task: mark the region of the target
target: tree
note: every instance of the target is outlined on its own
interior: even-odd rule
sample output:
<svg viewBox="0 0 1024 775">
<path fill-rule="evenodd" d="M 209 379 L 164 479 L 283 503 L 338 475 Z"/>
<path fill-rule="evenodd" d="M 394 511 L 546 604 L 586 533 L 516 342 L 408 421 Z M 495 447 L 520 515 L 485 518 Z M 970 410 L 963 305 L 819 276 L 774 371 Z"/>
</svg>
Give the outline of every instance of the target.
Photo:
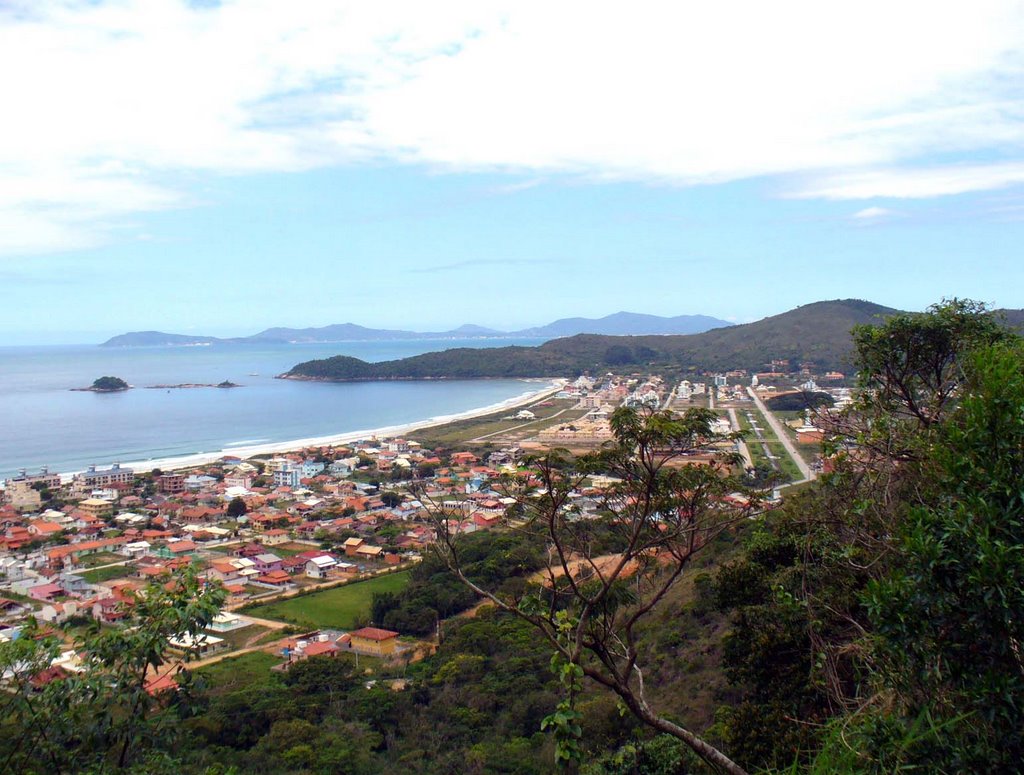
<svg viewBox="0 0 1024 775">
<path fill-rule="evenodd" d="M 747 516 L 758 501 L 735 506 L 728 496 L 743 487 L 731 473 L 737 455 L 720 451 L 716 445 L 736 439 L 714 433 L 715 412 L 695 407 L 678 418 L 667 412 L 619 408 L 610 419 L 615 440 L 598 453 L 573 459 L 557 450 L 532 462 L 538 486 L 517 495 L 526 512 L 524 524 L 512 529 L 526 531 L 549 546 L 542 584 L 497 593 L 467 576 L 462 550 L 463 539 L 440 511 L 436 516 L 437 550 L 443 561 L 462 583 L 500 608 L 530 623 L 554 648 L 553 664 L 567 693 L 556 712 L 545 720 L 545 727 L 555 731 L 559 761 L 571 761 L 579 757 L 579 714 L 574 705 L 584 677 L 616 694 L 627 710 L 653 729 L 676 737 L 712 766 L 733 774 L 744 770 L 720 751 L 685 728 L 659 714 L 648 704 L 639 657 L 639 629 L 703 546 Z M 586 518 L 574 507 L 571 495 L 592 473 L 611 474 L 621 482 L 605 492 L 601 510 L 607 517 Z M 598 555 L 595 533 L 605 530 L 615 551 Z M 708 464 L 691 463 L 687 458 L 701 452 L 709 454 Z"/>
<path fill-rule="evenodd" d="M 399 493 L 388 491 L 381 494 L 381 500 L 384 505 L 389 508 L 395 508 L 403 502 L 403 496 Z"/>
<path fill-rule="evenodd" d="M 103 376 L 95 379 L 90 389 L 97 392 L 111 392 L 128 390 L 130 386 L 126 381 L 118 377 L 110 376 Z"/>
<path fill-rule="evenodd" d="M 902 561 L 888 575 L 871 583 L 865 597 L 876 629 L 885 683 L 896 691 L 905 720 L 927 712 L 943 725 L 943 752 L 931 760 L 978 771 L 1010 771 L 1024 759 L 1024 576 L 1024 498 L 1020 486 L 1024 475 L 1024 347 L 1017 343 L 982 348 L 966 360 L 958 406 L 943 426 L 934 450 L 939 470 L 932 485 L 943 497 L 911 510 L 894 543 Z"/>
<path fill-rule="evenodd" d="M 784 767 L 792 763 L 794 749 L 820 755 L 810 765 L 814 772 L 887 772 L 916 768 L 939 771 L 999 771 L 1020 754 L 1021 665 L 1013 646 L 1021 636 L 1013 610 L 1021 611 L 1019 554 L 1022 541 L 1013 493 L 1019 492 L 1024 394 L 1020 377 L 1021 349 L 981 304 L 953 299 L 922 314 L 896 316 L 881 326 L 854 328 L 861 392 L 851 410 L 821 421 L 832 439 L 827 448 L 833 470 L 761 523 L 741 558 L 720 570 L 716 583 L 719 604 L 734 611 L 724 664 L 743 698 L 718 714 L 729 749 L 752 765 Z"/>
<path fill-rule="evenodd" d="M 1010 335 L 987 310 L 984 304 L 967 300 L 953 299 L 933 306 L 924 314 L 904 314 L 893 317 L 881 326 L 856 326 L 852 331 L 859 368 L 858 382 L 865 400 L 860 410 L 870 408 L 872 416 L 886 419 L 881 430 L 892 431 L 894 427 L 905 426 L 915 429 L 926 429 L 942 421 L 948 408 L 957 398 L 964 377 L 963 358 L 973 350 L 1005 339 Z"/>
<path fill-rule="evenodd" d="M 244 500 L 240 497 L 234 497 L 229 503 L 226 512 L 227 516 L 236 519 L 244 515 L 248 512 L 248 508 Z"/>
<path fill-rule="evenodd" d="M 226 595 L 219 584 L 202 584 L 192 569 L 185 569 L 166 584 L 151 584 L 124 605 L 125 618 L 119 627 L 101 629 L 94 627 L 78 639 L 77 649 L 86 655 L 85 672 L 51 681 L 40 690 L 35 687 L 61 649 L 61 643 L 30 628 L 16 641 L 0 644 L 0 671 L 13 677 L 0 701 L 0 771 L 37 772 L 60 772 L 130 768 L 176 730 L 178 716 L 189 711 L 191 675 L 181 668 L 192 655 L 188 651 L 180 658 L 172 656 L 170 640 L 176 637 L 198 637 L 219 611 Z M 151 694 L 154 677 L 176 677 L 181 691 Z"/>
</svg>

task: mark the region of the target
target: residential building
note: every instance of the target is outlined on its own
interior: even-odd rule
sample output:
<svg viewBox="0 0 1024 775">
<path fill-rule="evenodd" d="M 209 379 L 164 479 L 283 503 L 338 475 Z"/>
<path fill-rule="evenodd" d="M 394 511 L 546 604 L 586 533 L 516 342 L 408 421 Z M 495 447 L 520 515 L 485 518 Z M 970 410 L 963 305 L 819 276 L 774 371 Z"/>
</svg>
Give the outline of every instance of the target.
<svg viewBox="0 0 1024 775">
<path fill-rule="evenodd" d="M 273 473 L 273 482 L 275 487 L 288 487 L 297 488 L 300 484 L 302 478 L 304 478 L 302 465 L 293 463 L 290 461 L 286 461 L 283 465 L 278 467 Z"/>
<path fill-rule="evenodd" d="M 104 488 L 117 484 L 131 485 L 134 480 L 134 469 L 124 468 L 118 463 L 114 463 L 109 469 L 99 469 L 94 465 L 89 467 L 86 471 L 76 475 L 73 480 L 72 491 L 78 494 L 90 493 L 93 489 Z"/>
<path fill-rule="evenodd" d="M 185 492 L 186 488 L 185 479 L 185 475 L 170 473 L 161 475 L 157 480 L 157 488 L 159 492 L 166 494 L 179 494 Z"/>
<path fill-rule="evenodd" d="M 348 634 L 350 638 L 348 646 L 351 650 L 376 656 L 389 656 L 395 653 L 398 633 L 393 631 L 370 627 L 365 627 Z"/>
<path fill-rule="evenodd" d="M 305 575 L 310 578 L 319 579 L 324 579 L 328 577 L 329 571 L 337 566 L 337 560 L 329 555 L 323 555 L 307 560 L 305 567 Z"/>
<path fill-rule="evenodd" d="M 88 515 L 96 518 L 100 518 L 111 515 L 113 511 L 113 503 L 107 499 L 89 497 L 78 504 L 78 509 Z"/>
</svg>

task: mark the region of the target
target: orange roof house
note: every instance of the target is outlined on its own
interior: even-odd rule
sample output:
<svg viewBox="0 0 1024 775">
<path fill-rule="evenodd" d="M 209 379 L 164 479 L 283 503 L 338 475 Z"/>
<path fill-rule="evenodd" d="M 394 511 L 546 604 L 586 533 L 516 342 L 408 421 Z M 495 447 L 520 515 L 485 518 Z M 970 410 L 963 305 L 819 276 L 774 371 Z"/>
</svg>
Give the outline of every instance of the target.
<svg viewBox="0 0 1024 775">
<path fill-rule="evenodd" d="M 29 533 L 37 536 L 46 537 L 54 535 L 62 531 L 62 527 L 58 524 L 42 520 L 36 520 L 29 523 L 28 528 Z"/>
<path fill-rule="evenodd" d="M 279 586 L 289 583 L 291 579 L 290 575 L 286 572 L 281 570 L 272 570 L 262 575 L 258 576 L 257 580 L 264 583 Z"/>
<path fill-rule="evenodd" d="M 349 633 L 350 640 L 348 645 L 351 650 L 378 656 L 391 656 L 395 651 L 398 633 L 393 631 L 371 627 L 365 627 Z"/>
</svg>

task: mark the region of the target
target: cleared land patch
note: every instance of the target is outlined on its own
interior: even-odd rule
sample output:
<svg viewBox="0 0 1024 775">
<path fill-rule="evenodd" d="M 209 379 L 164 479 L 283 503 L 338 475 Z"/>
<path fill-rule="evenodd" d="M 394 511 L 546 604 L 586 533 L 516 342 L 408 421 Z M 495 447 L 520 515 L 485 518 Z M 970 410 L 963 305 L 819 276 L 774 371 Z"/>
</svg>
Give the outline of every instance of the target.
<svg viewBox="0 0 1024 775">
<path fill-rule="evenodd" d="M 409 582 L 409 571 L 403 571 L 344 585 L 312 594 L 302 595 L 245 609 L 241 613 L 269 619 L 287 622 L 312 629 L 323 628 L 352 629 L 359 618 L 369 617 L 373 593 L 398 592 Z"/>
<path fill-rule="evenodd" d="M 270 671 L 271 667 L 281 662 L 281 658 L 276 655 L 258 651 L 228 658 L 198 669 L 209 681 L 211 690 L 215 693 L 223 693 L 278 680 Z"/>
<path fill-rule="evenodd" d="M 85 571 L 78 574 L 86 581 L 92 584 L 96 584 L 119 578 L 124 578 L 134 571 L 133 567 L 123 565 L 106 567 Z"/>
</svg>

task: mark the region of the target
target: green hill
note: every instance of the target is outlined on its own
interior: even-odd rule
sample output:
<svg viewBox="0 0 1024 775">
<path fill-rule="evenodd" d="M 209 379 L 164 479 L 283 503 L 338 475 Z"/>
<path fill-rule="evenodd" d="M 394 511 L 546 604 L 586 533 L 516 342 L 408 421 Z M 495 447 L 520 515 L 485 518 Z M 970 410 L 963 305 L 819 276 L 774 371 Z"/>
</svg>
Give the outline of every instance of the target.
<svg viewBox="0 0 1024 775">
<path fill-rule="evenodd" d="M 537 347 L 512 347 L 477 349 L 463 348 L 430 353 L 392 361 L 369 363 L 345 355 L 297 364 L 282 378 L 339 381 L 406 379 L 451 379 L 562 376 L 631 366 L 679 368 L 697 370 L 721 370 L 733 368 L 760 370 L 772 360 L 786 360 L 793 363 L 812 362 L 818 370 L 847 368 L 852 345 L 849 333 L 853 325 L 878 322 L 899 311 L 861 300 L 838 300 L 813 303 L 749 324 L 726 327 L 691 335 L 617 337 L 585 334 L 551 341 Z"/>
</svg>

